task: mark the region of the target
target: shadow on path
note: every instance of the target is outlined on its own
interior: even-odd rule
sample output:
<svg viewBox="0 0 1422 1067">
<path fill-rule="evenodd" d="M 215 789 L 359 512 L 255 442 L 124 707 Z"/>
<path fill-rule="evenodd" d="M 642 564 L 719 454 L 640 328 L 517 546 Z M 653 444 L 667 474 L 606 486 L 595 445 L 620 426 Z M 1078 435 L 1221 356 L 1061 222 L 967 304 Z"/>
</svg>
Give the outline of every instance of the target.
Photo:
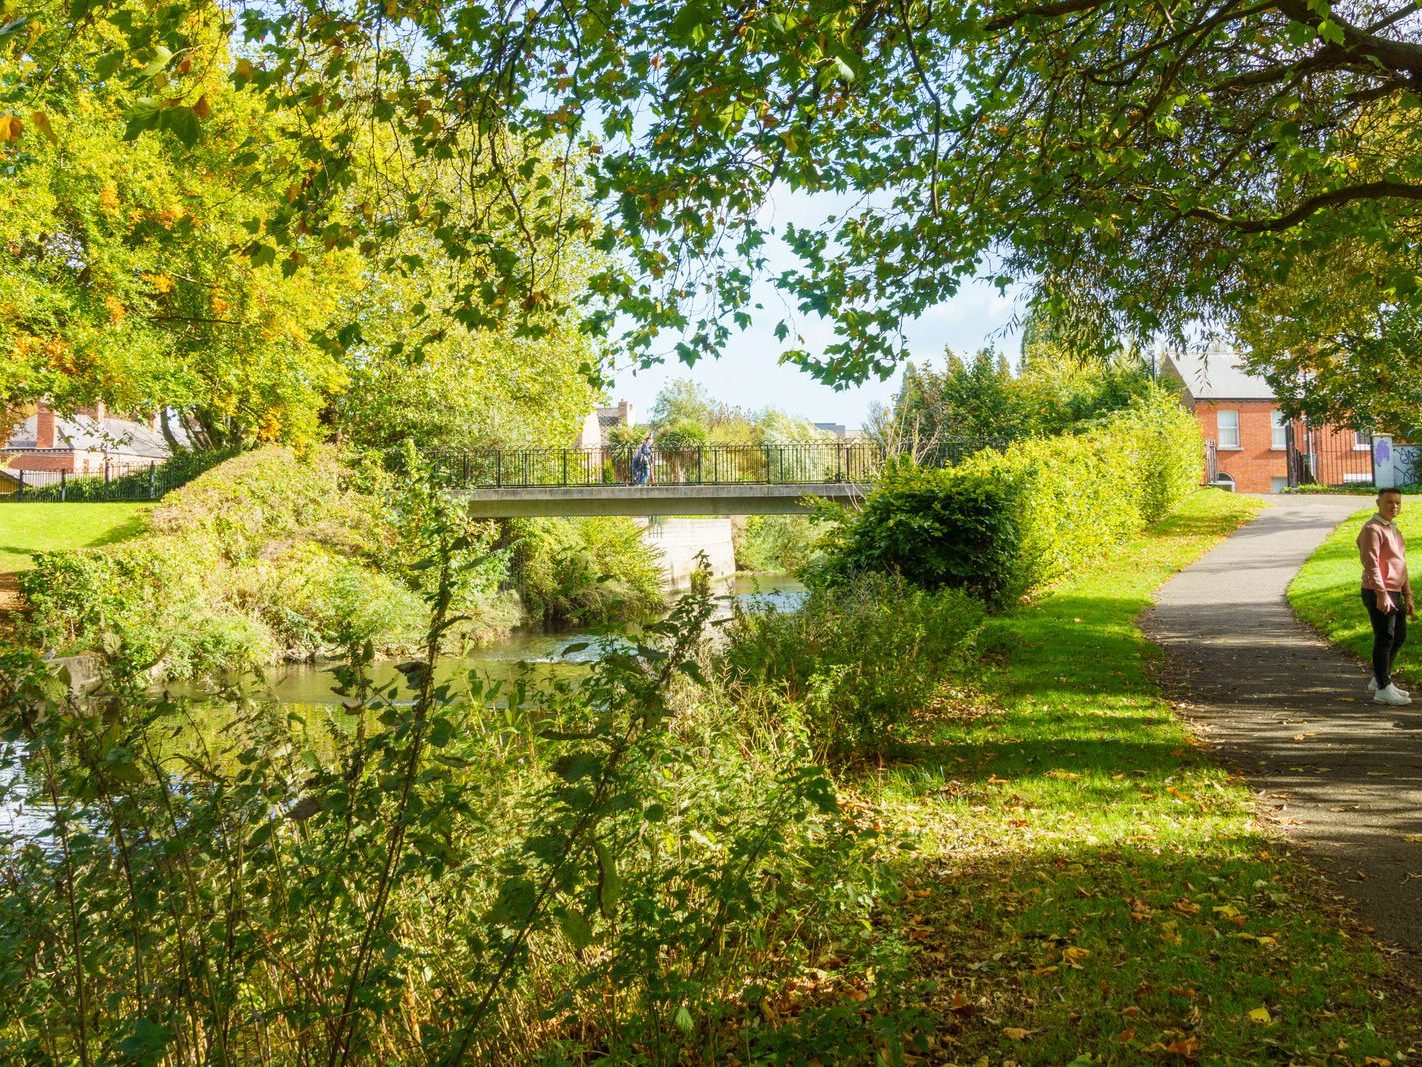
<svg viewBox="0 0 1422 1067">
<path fill-rule="evenodd" d="M 1400 948 L 1399 959 L 1414 975 L 1422 975 L 1422 701 L 1401 710 L 1374 704 L 1365 689 L 1368 669 L 1350 655 L 1333 648 L 1295 618 L 1284 599 L 1287 585 L 1304 561 L 1338 523 L 1368 502 L 1355 498 L 1283 496 L 1255 520 L 1160 589 L 1155 607 L 1142 615 L 1142 629 L 1167 655 L 1161 681 L 1166 696 L 1199 728 L 1200 736 L 1259 789 L 1263 810 L 1335 877 L 1339 889 L 1357 902 L 1361 918 Z"/>
</svg>

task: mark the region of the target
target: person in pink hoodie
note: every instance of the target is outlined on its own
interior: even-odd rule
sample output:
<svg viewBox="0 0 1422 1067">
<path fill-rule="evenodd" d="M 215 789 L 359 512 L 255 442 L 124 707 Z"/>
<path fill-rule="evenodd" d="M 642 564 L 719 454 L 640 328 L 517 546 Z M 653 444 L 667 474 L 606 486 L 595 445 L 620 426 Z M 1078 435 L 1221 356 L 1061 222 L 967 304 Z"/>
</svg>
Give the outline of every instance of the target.
<svg viewBox="0 0 1422 1067">
<path fill-rule="evenodd" d="M 1372 658 L 1372 677 L 1367 688 L 1374 693 L 1374 703 L 1399 706 L 1411 703 L 1408 692 L 1396 686 L 1391 677 L 1392 666 L 1398 651 L 1406 640 L 1408 617 L 1415 618 L 1415 609 L 1406 565 L 1404 540 L 1395 522 L 1402 508 L 1402 495 L 1397 489 L 1389 488 L 1380 491 L 1377 498 L 1377 513 L 1364 524 L 1356 540 L 1362 565 L 1362 598 L 1369 615 L 1374 635 Z"/>
</svg>

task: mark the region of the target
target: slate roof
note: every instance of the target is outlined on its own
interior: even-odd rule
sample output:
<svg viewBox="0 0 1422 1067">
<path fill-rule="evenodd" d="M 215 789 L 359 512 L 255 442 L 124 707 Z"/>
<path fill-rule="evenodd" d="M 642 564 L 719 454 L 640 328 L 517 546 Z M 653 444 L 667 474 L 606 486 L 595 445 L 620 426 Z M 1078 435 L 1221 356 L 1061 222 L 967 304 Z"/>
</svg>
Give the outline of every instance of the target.
<svg viewBox="0 0 1422 1067">
<path fill-rule="evenodd" d="M 1246 372 L 1240 367 L 1241 357 L 1235 350 L 1221 346 L 1212 346 L 1204 351 L 1170 352 L 1165 354 L 1169 365 L 1194 400 L 1253 400 L 1270 401 L 1275 399 L 1272 389 L 1263 378 Z"/>
<path fill-rule="evenodd" d="M 113 417 L 100 419 L 87 415 L 65 417 L 55 414 L 55 448 L 60 450 L 87 451 L 103 454 L 134 456 L 145 459 L 166 460 L 170 455 L 170 448 L 160 433 L 141 423 Z M 30 416 L 15 429 L 4 446 L 5 450 L 37 450 L 37 416 Z"/>
</svg>

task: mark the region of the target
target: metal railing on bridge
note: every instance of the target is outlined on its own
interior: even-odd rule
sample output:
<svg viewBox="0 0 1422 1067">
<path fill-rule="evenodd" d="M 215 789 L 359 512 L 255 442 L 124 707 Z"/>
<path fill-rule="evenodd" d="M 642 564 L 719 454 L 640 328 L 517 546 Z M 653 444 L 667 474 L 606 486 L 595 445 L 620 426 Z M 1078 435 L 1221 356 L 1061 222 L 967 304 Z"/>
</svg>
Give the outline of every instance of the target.
<svg viewBox="0 0 1422 1067">
<path fill-rule="evenodd" d="M 655 446 L 644 475 L 634 447 L 546 449 L 493 449 L 433 453 L 429 458 L 441 482 L 453 488 L 548 488 L 656 484 L 696 485 L 865 483 L 875 481 L 893 452 L 876 442 L 764 445 L 711 445 L 670 448 Z M 965 439 L 941 443 L 920 460 L 937 465 L 953 463 L 991 443 Z"/>
</svg>

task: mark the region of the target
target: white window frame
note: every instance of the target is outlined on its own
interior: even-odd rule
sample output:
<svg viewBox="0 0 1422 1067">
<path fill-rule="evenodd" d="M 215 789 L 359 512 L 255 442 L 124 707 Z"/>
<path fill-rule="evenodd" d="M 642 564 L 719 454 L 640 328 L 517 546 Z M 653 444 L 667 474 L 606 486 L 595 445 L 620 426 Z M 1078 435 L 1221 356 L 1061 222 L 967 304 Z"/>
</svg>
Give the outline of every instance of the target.
<svg viewBox="0 0 1422 1067">
<path fill-rule="evenodd" d="M 1242 449 L 1240 431 L 1240 412 L 1236 409 L 1221 409 L 1216 411 L 1218 440 L 1217 447 L 1221 450 L 1237 451 Z M 1226 427 L 1223 420 L 1226 415 L 1233 416 L 1233 424 L 1230 428 L 1232 435 L 1232 441 L 1226 439 Z"/>
<path fill-rule="evenodd" d="M 1288 421 L 1279 410 L 1275 409 L 1271 412 L 1271 450 L 1278 451 L 1287 451 L 1287 431 Z"/>
<path fill-rule="evenodd" d="M 1371 446 L 1370 434 L 1364 431 L 1353 430 L 1353 442 L 1352 449 L 1356 452 L 1366 452 L 1371 450 Z"/>
</svg>

